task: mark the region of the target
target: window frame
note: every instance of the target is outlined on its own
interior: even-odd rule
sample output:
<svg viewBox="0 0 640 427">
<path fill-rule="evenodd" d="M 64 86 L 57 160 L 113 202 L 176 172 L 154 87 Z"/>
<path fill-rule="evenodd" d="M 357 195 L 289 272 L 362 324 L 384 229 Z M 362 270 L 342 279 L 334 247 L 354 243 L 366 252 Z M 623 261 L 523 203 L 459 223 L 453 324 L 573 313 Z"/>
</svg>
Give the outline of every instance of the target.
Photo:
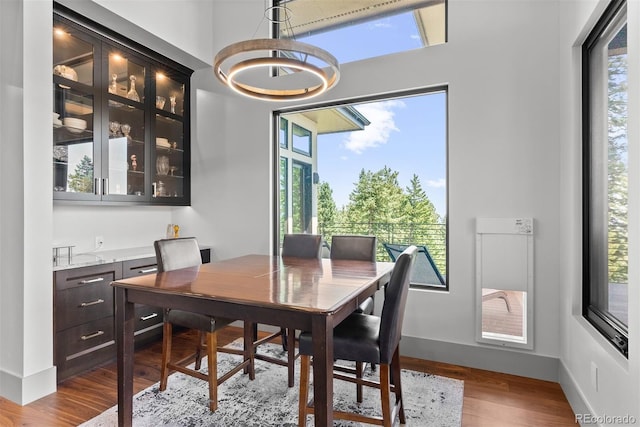
<svg viewBox="0 0 640 427">
<path fill-rule="evenodd" d="M 592 303 L 595 297 L 596 303 L 601 302 L 602 295 L 608 295 L 609 280 L 607 276 L 605 283 L 593 273 L 594 265 L 592 258 L 596 252 L 604 253 L 601 242 L 598 249 L 598 244 L 593 237 L 594 229 L 602 229 L 602 224 L 594 222 L 593 203 L 600 199 L 600 207 L 608 205 L 608 192 L 595 193 L 594 173 L 591 169 L 595 154 L 592 116 L 593 112 L 591 101 L 593 92 L 603 88 L 599 87 L 592 87 L 594 78 L 591 68 L 591 52 L 608 32 L 612 25 L 617 25 L 622 14 L 622 18 L 627 22 L 626 9 L 626 0 L 612 0 L 582 45 L 582 184 L 583 189 L 582 222 L 583 251 L 582 282 L 582 316 L 624 356 L 628 358 L 628 331 L 626 326 L 607 311 L 602 310 Z M 608 232 L 608 226 L 603 232 Z M 608 264 L 608 257 L 604 262 Z"/>
<path fill-rule="evenodd" d="M 449 85 L 436 86 L 389 93 L 381 95 L 374 95 L 316 104 L 286 108 L 272 111 L 272 147 L 273 153 L 272 157 L 275 161 L 277 166 L 273 167 L 272 182 L 273 194 L 279 197 L 280 185 L 280 150 L 281 146 L 278 140 L 280 135 L 279 125 L 281 116 L 287 114 L 304 111 L 328 108 L 336 108 L 379 101 L 386 101 L 414 96 L 422 96 L 443 91 L 446 95 L 446 103 L 445 107 L 446 113 L 445 159 L 446 199 L 445 204 L 446 214 L 444 215 L 447 219 L 445 225 L 445 262 L 446 274 L 444 287 L 419 284 L 411 284 L 410 288 L 415 289 L 442 292 L 450 292 L 450 281 L 449 258 L 450 253 L 449 240 L 449 220 L 450 214 L 449 207 L 450 193 L 449 168 L 449 133 L 448 129 L 449 103 Z M 283 237 L 280 233 L 280 205 L 279 200 L 273 200 L 272 245 L 272 254 L 280 254 L 280 247 Z M 291 146 L 290 150 L 294 151 Z"/>
</svg>

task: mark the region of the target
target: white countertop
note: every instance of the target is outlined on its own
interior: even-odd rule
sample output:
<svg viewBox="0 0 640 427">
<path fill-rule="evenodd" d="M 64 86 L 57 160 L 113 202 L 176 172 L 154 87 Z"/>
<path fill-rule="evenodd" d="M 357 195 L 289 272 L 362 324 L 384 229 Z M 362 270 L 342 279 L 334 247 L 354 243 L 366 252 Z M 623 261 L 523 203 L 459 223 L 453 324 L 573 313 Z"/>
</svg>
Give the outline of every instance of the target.
<svg viewBox="0 0 640 427">
<path fill-rule="evenodd" d="M 53 261 L 53 271 L 89 266 L 104 264 L 109 263 L 149 257 L 155 257 L 155 249 L 151 246 L 147 247 L 128 248 L 72 254 L 71 258 L 64 256 L 59 257 L 57 261 Z"/>
</svg>

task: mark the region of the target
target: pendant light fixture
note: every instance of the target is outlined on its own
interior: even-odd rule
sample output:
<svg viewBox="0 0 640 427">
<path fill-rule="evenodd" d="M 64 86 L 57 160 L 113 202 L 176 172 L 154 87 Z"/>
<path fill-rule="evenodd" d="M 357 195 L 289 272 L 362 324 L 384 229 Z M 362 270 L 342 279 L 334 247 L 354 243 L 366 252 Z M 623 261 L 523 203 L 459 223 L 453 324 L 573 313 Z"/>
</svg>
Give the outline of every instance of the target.
<svg viewBox="0 0 640 427">
<path fill-rule="evenodd" d="M 217 78 L 223 83 L 239 94 L 257 99 L 273 101 L 285 101 L 307 99 L 320 95 L 335 86 L 339 79 L 339 65 L 337 59 L 328 52 L 315 46 L 294 40 L 291 28 L 291 10 L 284 5 L 270 6 L 265 5 L 264 19 L 284 26 L 293 37 L 289 39 L 272 38 L 252 39 L 231 44 L 219 51 L 214 60 L 214 71 Z M 280 15 L 275 18 L 274 13 Z"/>
</svg>

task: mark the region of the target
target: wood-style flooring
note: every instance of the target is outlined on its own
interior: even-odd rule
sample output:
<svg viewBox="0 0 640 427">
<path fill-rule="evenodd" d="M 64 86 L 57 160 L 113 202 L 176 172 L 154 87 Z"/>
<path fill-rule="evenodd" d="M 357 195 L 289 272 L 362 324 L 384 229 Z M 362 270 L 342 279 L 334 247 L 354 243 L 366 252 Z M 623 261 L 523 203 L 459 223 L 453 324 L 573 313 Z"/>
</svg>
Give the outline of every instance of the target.
<svg viewBox="0 0 640 427">
<path fill-rule="evenodd" d="M 559 385 L 556 383 L 411 358 L 401 358 L 403 368 L 432 373 L 437 375 L 465 380 L 462 425 L 468 427 L 568 426 L 576 427 L 574 415 Z M 71 378 L 58 385 L 58 391 L 23 407 L 0 397 L 0 426 L 35 426 L 39 427 L 60 426 L 75 426 L 94 417 L 117 403 L 117 376 L 115 362 L 79 376 Z M 159 381 L 161 343 L 157 342 L 135 352 L 134 393 L 144 389 Z M 191 350 L 196 335 L 182 331 L 173 338 L 173 351 L 175 356 L 184 355 Z M 219 333 L 218 342 L 223 345 L 242 335 L 241 328 L 229 327 Z"/>
</svg>

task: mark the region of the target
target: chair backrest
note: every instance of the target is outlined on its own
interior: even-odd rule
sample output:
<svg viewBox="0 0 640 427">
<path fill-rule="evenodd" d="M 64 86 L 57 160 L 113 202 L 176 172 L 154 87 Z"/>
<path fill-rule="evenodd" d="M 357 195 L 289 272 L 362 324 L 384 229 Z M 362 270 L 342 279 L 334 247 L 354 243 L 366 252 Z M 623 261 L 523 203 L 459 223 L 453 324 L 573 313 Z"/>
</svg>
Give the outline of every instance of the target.
<svg viewBox="0 0 640 427">
<path fill-rule="evenodd" d="M 319 259 L 321 257 L 322 241 L 322 236 L 314 234 L 284 234 L 283 243 L 281 255 L 284 257 L 315 258 Z"/>
<path fill-rule="evenodd" d="M 188 237 L 190 238 L 179 238 L 158 240 L 154 242 L 154 246 L 156 254 L 158 272 L 170 271 L 177 269 L 202 265 L 201 253 L 196 238 Z"/>
<path fill-rule="evenodd" d="M 418 251 L 411 277 L 411 283 L 421 285 L 442 287 L 446 287 L 445 280 L 441 273 L 439 271 L 426 246 L 420 246 L 416 245 Z M 393 262 L 396 258 L 410 245 L 404 244 L 396 244 L 384 243 L 383 245 Z"/>
<path fill-rule="evenodd" d="M 376 252 L 377 238 L 374 236 L 350 235 L 333 235 L 332 240 L 330 254 L 330 258 L 333 259 L 359 260 L 376 262 Z"/>
<path fill-rule="evenodd" d="M 405 308 L 410 282 L 410 274 L 418 250 L 416 246 L 410 246 L 395 260 L 395 266 L 388 284 L 385 291 L 385 298 L 382 311 L 379 336 L 380 354 L 380 363 L 390 363 L 394 353 L 400 341 Z"/>
</svg>

